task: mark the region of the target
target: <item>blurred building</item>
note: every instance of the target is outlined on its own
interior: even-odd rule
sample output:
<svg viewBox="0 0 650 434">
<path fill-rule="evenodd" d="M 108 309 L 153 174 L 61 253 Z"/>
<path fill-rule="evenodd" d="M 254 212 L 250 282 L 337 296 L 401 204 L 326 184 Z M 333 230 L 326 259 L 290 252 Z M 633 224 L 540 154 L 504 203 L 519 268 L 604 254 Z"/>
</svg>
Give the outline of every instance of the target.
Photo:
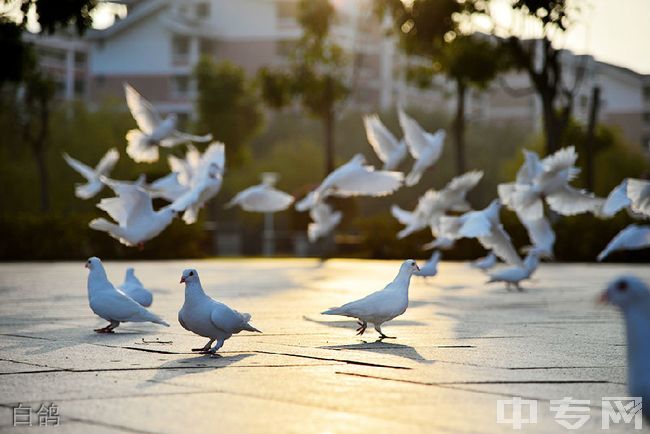
<svg viewBox="0 0 650 434">
<path fill-rule="evenodd" d="M 90 65 L 90 99 L 96 102 L 109 95 L 122 95 L 122 82 L 128 82 L 149 99 L 163 112 L 175 112 L 183 117 L 192 116 L 195 87 L 191 72 L 202 54 L 211 56 L 217 61 L 228 60 L 243 67 L 250 74 L 254 74 L 260 66 L 285 64 L 302 30 L 296 20 L 298 0 L 212 0 L 190 1 L 156 0 L 125 1 L 129 9 L 127 16 L 107 29 L 90 32 L 88 37 L 91 47 Z M 339 2 L 338 19 L 332 31 L 333 38 L 342 46 L 350 58 L 348 75 L 353 87 L 352 102 L 366 108 L 390 105 L 390 91 L 394 80 L 392 76 L 392 44 L 387 44 L 369 6 L 369 0 L 361 0 L 354 2 Z"/>
<path fill-rule="evenodd" d="M 56 98 L 67 101 L 87 98 L 88 72 L 88 53 L 89 49 L 87 41 L 80 38 L 74 33 L 61 32 L 54 35 L 46 35 L 30 33 L 25 33 L 23 39 L 33 45 L 36 52 L 39 65 L 54 81 L 56 85 Z"/>
</svg>

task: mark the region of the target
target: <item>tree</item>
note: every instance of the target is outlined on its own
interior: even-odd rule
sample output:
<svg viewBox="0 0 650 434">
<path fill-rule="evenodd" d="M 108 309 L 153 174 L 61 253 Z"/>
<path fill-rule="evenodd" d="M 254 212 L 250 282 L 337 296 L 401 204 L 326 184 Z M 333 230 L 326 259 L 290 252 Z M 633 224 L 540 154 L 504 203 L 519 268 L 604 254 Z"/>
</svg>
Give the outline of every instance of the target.
<svg viewBox="0 0 650 434">
<path fill-rule="evenodd" d="M 552 37 L 566 31 L 571 25 L 573 16 L 578 12 L 577 8 L 571 6 L 568 0 L 510 0 L 513 13 L 520 15 L 529 28 L 531 23 L 542 31 L 539 39 L 528 39 L 523 35 L 512 34 L 514 29 L 510 30 L 511 36 L 501 40 L 502 45 L 509 51 L 516 66 L 527 72 L 534 88 L 541 101 L 546 155 L 559 150 L 562 136 L 569 124 L 574 102 L 574 96 L 583 78 L 584 68 L 578 66 L 574 72 L 572 83 L 567 83 L 567 75 L 564 71 L 565 67 L 562 62 L 560 50 L 552 45 Z M 473 4 L 478 11 L 489 16 L 490 11 L 486 2 L 474 0 Z"/>
<path fill-rule="evenodd" d="M 340 47 L 328 39 L 330 28 L 335 18 L 335 11 L 328 0 L 300 0 L 297 17 L 303 31 L 303 35 L 296 45 L 287 69 L 278 69 L 262 68 L 258 74 L 262 96 L 268 106 L 277 110 L 286 106 L 296 99 L 309 114 L 321 120 L 323 126 L 325 155 L 325 168 L 326 174 L 334 170 L 334 149 L 335 109 L 337 104 L 346 98 L 349 92 L 344 80 L 344 54 Z"/>
<path fill-rule="evenodd" d="M 39 179 L 40 199 L 40 209 L 44 212 L 48 211 L 50 207 L 48 184 L 49 180 L 46 155 L 47 151 L 47 143 L 49 136 L 49 124 L 54 102 L 55 84 L 51 78 L 36 67 L 32 67 L 23 75 L 23 85 L 19 92 L 20 96 L 18 100 L 23 139 L 30 147 L 35 162 Z"/>
<path fill-rule="evenodd" d="M 26 61 L 26 53 L 29 49 L 22 40 L 22 33 L 25 29 L 28 17 L 28 12 L 33 8 L 39 24 L 44 32 L 51 34 L 60 29 L 66 29 L 73 24 L 79 34 L 83 34 L 92 24 L 91 12 L 98 5 L 98 0 L 63 0 L 59 1 L 43 0 L 1 0 L 5 7 L 0 15 L 0 44 L 3 48 L 3 66 L 0 75 L 0 85 L 6 82 L 18 82 L 22 79 L 24 61 Z M 12 8 L 18 8 L 22 14 L 21 22 L 12 21 L 7 14 L 12 12 Z"/>
<path fill-rule="evenodd" d="M 376 0 L 377 12 L 382 17 L 387 10 L 392 16 L 394 28 L 399 37 L 402 49 L 407 55 L 418 56 L 425 59 L 430 63 L 409 70 L 407 76 L 411 81 L 415 81 L 421 86 L 430 86 L 433 74 L 444 74 L 455 83 L 456 93 L 456 107 L 453 125 L 453 133 L 456 155 L 456 170 L 459 175 L 466 170 L 465 139 L 465 110 L 468 88 L 484 89 L 496 76 L 502 70 L 510 66 L 503 50 L 484 35 L 470 34 L 463 34 L 459 27 L 458 15 L 470 12 L 469 3 L 453 0 L 415 0 L 409 3 L 397 0 Z"/>
<path fill-rule="evenodd" d="M 212 133 L 215 139 L 226 143 L 229 162 L 235 165 L 241 164 L 246 158 L 246 147 L 252 138 L 258 134 L 263 121 L 263 116 L 253 84 L 247 80 L 244 70 L 238 66 L 226 61 L 216 63 L 209 57 L 203 56 L 196 66 L 194 72 L 197 82 L 198 97 L 197 99 L 198 123 L 200 131 L 208 131 Z"/>
</svg>

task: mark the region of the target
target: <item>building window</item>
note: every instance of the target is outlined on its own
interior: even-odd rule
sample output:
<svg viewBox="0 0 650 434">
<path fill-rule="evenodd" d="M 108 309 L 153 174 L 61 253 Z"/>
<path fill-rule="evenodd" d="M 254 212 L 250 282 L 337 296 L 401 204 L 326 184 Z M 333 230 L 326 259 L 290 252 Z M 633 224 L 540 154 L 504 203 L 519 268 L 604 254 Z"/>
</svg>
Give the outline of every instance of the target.
<svg viewBox="0 0 650 434">
<path fill-rule="evenodd" d="M 201 54 L 202 55 L 206 55 L 213 56 L 214 54 L 215 49 L 215 45 L 211 39 L 203 38 L 202 37 L 199 41 L 199 50 Z"/>
<path fill-rule="evenodd" d="M 190 81 L 189 76 L 185 75 L 180 75 L 172 78 L 172 89 L 173 97 L 185 97 L 189 94 L 190 88 Z"/>
<path fill-rule="evenodd" d="M 188 63 L 189 59 L 190 47 L 190 38 L 186 36 L 174 35 L 172 39 L 172 59 L 175 64 L 183 64 Z"/>
<path fill-rule="evenodd" d="M 646 101 L 650 101 L 650 86 L 645 86 L 643 89 L 643 94 L 644 98 Z"/>
<path fill-rule="evenodd" d="M 199 19 L 205 19 L 209 17 L 210 13 L 210 4 L 206 2 L 200 2 L 195 4 L 195 10 L 196 18 Z"/>
</svg>

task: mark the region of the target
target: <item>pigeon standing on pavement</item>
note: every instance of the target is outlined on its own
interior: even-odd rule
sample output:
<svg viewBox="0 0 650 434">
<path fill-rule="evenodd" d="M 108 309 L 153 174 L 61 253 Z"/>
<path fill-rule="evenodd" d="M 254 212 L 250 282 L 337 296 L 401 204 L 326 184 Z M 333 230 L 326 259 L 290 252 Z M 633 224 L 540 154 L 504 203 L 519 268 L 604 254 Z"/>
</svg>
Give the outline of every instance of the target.
<svg viewBox="0 0 650 434">
<path fill-rule="evenodd" d="M 403 262 L 397 275 L 394 280 L 383 289 L 375 292 L 363 298 L 343 305 L 339 307 L 333 307 L 321 313 L 325 315 L 338 315 L 357 318 L 359 326 L 357 335 L 363 335 L 367 327 L 367 323 L 372 323 L 382 339 L 391 337 L 384 334 L 381 329 L 381 325 L 386 322 L 391 320 L 405 312 L 408 306 L 408 292 L 411 276 L 415 273 L 420 270 L 415 260 L 410 259 Z"/>
<path fill-rule="evenodd" d="M 530 278 L 539 265 L 540 255 L 544 253 L 539 251 L 533 247 L 529 252 L 523 263 L 523 267 L 514 267 L 501 270 L 489 275 L 490 278 L 487 283 L 500 282 L 505 282 L 507 290 L 509 290 L 512 284 L 519 290 L 522 291 L 520 283 L 522 281 Z"/>
<path fill-rule="evenodd" d="M 141 305 L 145 307 L 151 306 L 153 299 L 152 293 L 144 287 L 140 280 L 135 275 L 134 268 L 130 267 L 126 270 L 124 282 L 117 288 L 123 291 L 123 292 Z"/>
<path fill-rule="evenodd" d="M 82 199 L 88 199 L 93 197 L 103 189 L 104 185 L 100 178 L 103 176 L 108 176 L 119 159 L 119 152 L 113 147 L 103 156 L 95 168 L 92 168 L 81 162 L 71 157 L 67 153 L 63 153 L 63 157 L 70 167 L 71 167 L 89 181 L 84 184 L 77 184 L 75 187 L 75 195 Z"/>
<path fill-rule="evenodd" d="M 117 289 L 108 279 L 102 263 L 100 259 L 96 257 L 90 257 L 84 266 L 89 269 L 87 287 L 90 307 L 93 312 L 100 317 L 110 322 L 105 328 L 95 329 L 95 332 L 102 333 L 113 333 L 113 330 L 118 327 L 121 322 L 151 322 L 169 327 L 169 324 L 159 317 L 152 313 L 125 294 Z"/>
<path fill-rule="evenodd" d="M 248 331 L 261 333 L 261 331 L 249 324 L 252 315 L 245 313 L 241 313 L 209 297 L 203 290 L 197 271 L 193 269 L 185 269 L 182 274 L 180 282 L 185 284 L 185 298 L 184 303 L 179 312 L 178 319 L 182 327 L 189 331 L 209 339 L 208 343 L 204 347 L 191 350 L 206 353 L 215 354 L 232 335 L 244 331 Z M 216 344 L 212 345 L 216 339 Z"/>
<path fill-rule="evenodd" d="M 627 340 L 628 375 L 628 386 L 631 397 L 642 397 L 644 417 L 650 418 L 650 406 L 647 405 L 650 401 L 650 291 L 647 285 L 636 276 L 622 276 L 612 281 L 601 296 L 601 302 L 614 304 L 622 310 L 625 320 Z"/>
</svg>

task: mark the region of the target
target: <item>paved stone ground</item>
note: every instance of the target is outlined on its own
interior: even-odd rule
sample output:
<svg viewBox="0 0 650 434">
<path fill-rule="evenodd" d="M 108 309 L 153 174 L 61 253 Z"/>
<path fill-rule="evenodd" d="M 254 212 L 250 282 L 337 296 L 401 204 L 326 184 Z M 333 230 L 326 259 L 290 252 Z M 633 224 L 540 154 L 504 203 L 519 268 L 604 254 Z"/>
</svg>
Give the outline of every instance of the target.
<svg viewBox="0 0 650 434">
<path fill-rule="evenodd" d="M 88 309 L 84 263 L 0 264 L 0 431 L 11 432 L 27 431 L 96 433 L 119 432 L 185 433 L 190 432 L 284 433 L 427 432 L 513 432 L 511 425 L 496 424 L 496 400 L 518 396 L 539 400 L 539 423 L 522 427 L 524 432 L 565 432 L 549 412 L 549 400 L 571 397 L 590 401 L 590 419 L 580 432 L 600 432 L 602 396 L 626 396 L 625 344 L 621 319 L 615 308 L 596 305 L 595 298 L 607 281 L 619 274 L 633 272 L 650 281 L 650 268 L 637 266 L 544 264 L 523 293 L 509 293 L 501 286 L 485 286 L 485 276 L 459 263 L 442 263 L 438 278 L 412 280 L 410 307 L 404 315 L 384 327 L 384 331 L 399 338 L 379 342 L 370 327 L 363 337 L 355 337 L 355 323 L 344 318 L 320 316 L 319 311 L 378 290 L 393 278 L 400 263 L 393 261 L 332 260 L 323 265 L 314 260 L 218 260 L 202 261 L 143 262 L 135 264 L 138 277 L 156 292 L 152 309 L 173 324 L 169 329 L 151 324 L 124 324 L 115 335 L 96 335 L 92 329 L 105 324 Z M 204 345 L 204 339 L 186 332 L 175 320 L 185 294 L 179 280 L 182 268 L 197 267 L 207 292 L 237 309 L 253 313 L 253 322 L 264 334 L 241 334 L 227 341 L 218 359 L 190 353 L 191 348 Z M 12 409 L 19 403 L 37 409 L 43 402 L 58 405 L 60 427 L 13 428 Z M 106 262 L 109 278 L 120 283 L 127 263 Z M 630 425 L 612 425 L 612 432 L 632 432 Z"/>
</svg>

